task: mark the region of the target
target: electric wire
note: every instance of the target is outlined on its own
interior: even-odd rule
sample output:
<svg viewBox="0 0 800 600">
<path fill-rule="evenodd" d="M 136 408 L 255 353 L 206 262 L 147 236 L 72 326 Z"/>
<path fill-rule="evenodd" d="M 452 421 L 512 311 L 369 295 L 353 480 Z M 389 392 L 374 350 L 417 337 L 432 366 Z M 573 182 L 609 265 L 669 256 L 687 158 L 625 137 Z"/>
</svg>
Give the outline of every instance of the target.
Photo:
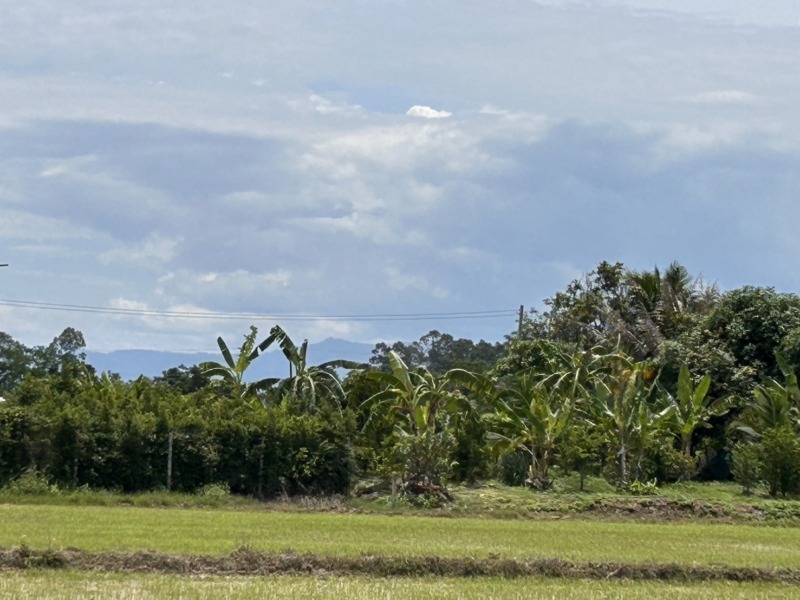
<svg viewBox="0 0 800 600">
<path fill-rule="evenodd" d="M 363 321 L 408 321 L 503 318 L 514 317 L 518 314 L 516 309 L 504 309 L 480 311 L 437 312 L 427 313 L 371 314 L 322 315 L 308 314 L 294 314 L 238 312 L 168 311 L 164 310 L 94 306 L 0 299 L 0 306 L 38 310 L 44 310 L 125 316 L 187 319 L 238 320 L 268 320 L 291 321 L 346 321 L 350 322 Z"/>
</svg>

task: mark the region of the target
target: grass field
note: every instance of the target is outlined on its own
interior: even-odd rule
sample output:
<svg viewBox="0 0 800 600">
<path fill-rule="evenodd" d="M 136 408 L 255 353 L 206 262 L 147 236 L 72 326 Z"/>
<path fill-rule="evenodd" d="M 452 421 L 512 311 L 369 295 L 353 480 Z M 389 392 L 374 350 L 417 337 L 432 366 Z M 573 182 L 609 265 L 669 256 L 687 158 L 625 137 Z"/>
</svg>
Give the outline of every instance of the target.
<svg viewBox="0 0 800 600">
<path fill-rule="evenodd" d="M 720 524 L 672 523 L 666 524 L 569 520 L 536 521 L 345 514 L 185 509 L 149 509 L 133 507 L 101 507 L 0 505 L 0 547 L 26 545 L 37 549 L 73 547 L 94 552 L 144 550 L 178 554 L 226 554 L 243 545 L 257 550 L 278 552 L 291 549 L 299 553 L 352 556 L 371 554 L 394 556 L 491 557 L 515 558 L 554 557 L 577 562 L 677 563 L 681 564 L 800 568 L 800 534 L 797 529 Z"/>
<path fill-rule="evenodd" d="M 281 576 L 267 577 L 185 577 L 154 575 L 128 575 L 55 571 L 4 572 L 0 576 L 0 598 L 9 599 L 47 598 L 53 600 L 99 599 L 120 600 L 138 600 L 176 598 L 200 600 L 222 598 L 254 599 L 273 598 L 291 599 L 326 598 L 371 599 L 375 598 L 456 599 L 486 598 L 505 599 L 556 598 L 604 599 L 609 598 L 636 599 L 698 599 L 723 598 L 727 600 L 746 599 L 788 599 L 797 597 L 797 588 L 778 584 L 739 584 L 725 583 L 675 584 L 632 582 L 535 579 L 426 579 Z"/>
<path fill-rule="evenodd" d="M 191 494 L 160 491 L 126 494 L 82 488 L 75 490 L 63 490 L 55 488 L 42 479 L 16 482 L 0 490 L 0 504 L 31 504 L 77 506 L 118 506 L 193 508 L 212 508 L 222 510 L 329 511 L 351 511 L 380 514 L 411 514 L 437 516 L 520 519 L 547 518 L 557 515 L 562 518 L 603 519 L 638 521 L 697 521 L 764 524 L 787 526 L 800 526 L 800 501 L 769 498 L 763 489 L 752 495 L 742 495 L 740 486 L 731 482 L 688 482 L 663 485 L 654 496 L 637 496 L 619 492 L 601 478 L 587 478 L 586 491 L 580 492 L 577 475 L 567 475 L 556 480 L 552 490 L 534 493 L 525 488 L 489 483 L 478 486 L 454 486 L 451 491 L 455 500 L 435 510 L 416 506 L 402 499 L 394 507 L 386 495 L 361 497 L 307 498 L 276 499 L 268 502 L 222 493 L 212 485 L 212 492 Z M 374 478 L 360 483 L 370 485 L 380 481 Z"/>
</svg>

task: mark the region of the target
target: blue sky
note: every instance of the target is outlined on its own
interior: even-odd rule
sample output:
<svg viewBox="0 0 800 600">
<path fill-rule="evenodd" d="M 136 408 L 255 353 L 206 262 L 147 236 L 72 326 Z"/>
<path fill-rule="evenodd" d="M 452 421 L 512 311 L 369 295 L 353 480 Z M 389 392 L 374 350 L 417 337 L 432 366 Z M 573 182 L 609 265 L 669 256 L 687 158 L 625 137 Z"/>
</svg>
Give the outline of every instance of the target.
<svg viewBox="0 0 800 600">
<path fill-rule="evenodd" d="M 800 292 L 798 217 L 800 213 L 800 1 L 628 0 L 585 2 L 506 0 L 412 0 L 123 2 L 33 0 L 4 8 L 0 37 L 0 259 L 0 300 L 139 310 L 317 316 L 490 311 L 537 305 L 602 260 L 622 261 L 635 270 L 678 261 L 727 290 L 749 283 Z M 66 326 L 81 328 L 91 349 L 213 350 L 216 335 L 239 340 L 252 321 L 264 330 L 279 321 L 295 338 L 316 341 L 332 336 L 367 342 L 415 339 L 432 328 L 475 339 L 497 340 L 514 328 L 514 318 L 396 321 L 205 319 L 37 310 L 0 303 L 0 329 L 29 344 L 47 343 Z"/>
</svg>

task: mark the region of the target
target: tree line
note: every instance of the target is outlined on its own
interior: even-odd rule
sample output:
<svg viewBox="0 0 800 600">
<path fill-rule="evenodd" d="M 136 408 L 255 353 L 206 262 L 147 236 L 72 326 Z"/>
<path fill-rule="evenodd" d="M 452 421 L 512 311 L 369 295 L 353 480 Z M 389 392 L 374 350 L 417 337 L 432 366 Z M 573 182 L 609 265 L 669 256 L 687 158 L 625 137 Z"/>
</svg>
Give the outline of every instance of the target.
<svg viewBox="0 0 800 600">
<path fill-rule="evenodd" d="M 170 369 L 158 377 L 125 382 L 113 374 L 95 372 L 82 353 L 83 335 L 69 327 L 48 346 L 29 348 L 0 332 L 0 486 L 33 468 L 59 486 L 141 491 L 162 488 L 189 491 L 220 482 L 235 492 L 263 497 L 279 494 L 347 493 L 355 477 L 366 475 L 395 476 L 409 498 L 446 499 L 450 482 L 494 478 L 544 491 L 562 474 L 602 475 L 621 489 L 642 490 L 671 480 L 735 478 L 748 493 L 763 481 L 771 495 L 800 492 L 800 393 L 796 373 L 800 360 L 800 297 L 766 288 L 745 287 L 723 293 L 675 262 L 663 270 L 636 272 L 619 263 L 603 262 L 545 302 L 545 310 L 528 312 L 521 326 L 500 343 L 475 342 L 432 331 L 413 343 L 377 344 L 368 365 L 339 360 L 314 366 L 307 362 L 307 341 L 297 345 L 279 325 L 262 338 L 252 326 L 235 354 L 219 337 L 220 361 Z M 245 375 L 252 364 L 274 344 L 290 363 L 289 377 L 253 380 Z"/>
</svg>

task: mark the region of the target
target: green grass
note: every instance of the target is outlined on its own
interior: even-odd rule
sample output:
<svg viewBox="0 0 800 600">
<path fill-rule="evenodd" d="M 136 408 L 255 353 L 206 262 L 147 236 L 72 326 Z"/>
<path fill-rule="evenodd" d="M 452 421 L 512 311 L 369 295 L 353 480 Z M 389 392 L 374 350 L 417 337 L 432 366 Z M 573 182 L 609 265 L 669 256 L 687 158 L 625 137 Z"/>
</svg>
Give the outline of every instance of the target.
<svg viewBox="0 0 800 600">
<path fill-rule="evenodd" d="M 570 520 L 510 520 L 318 513 L 314 512 L 225 511 L 190 509 L 152 509 L 133 507 L 97 507 L 0 505 L 0 546 L 9 547 L 24 544 L 37 549 L 73 547 L 94 552 L 116 550 L 151 550 L 165 553 L 222 555 L 244 545 L 256 550 L 278 552 L 290 549 L 300 553 L 352 556 L 370 554 L 396 556 L 497 557 L 512 558 L 554 557 L 577 562 L 677 563 L 684 564 L 800 568 L 800 540 L 797 529 L 715 524 L 683 523 L 668 524 Z"/>
<path fill-rule="evenodd" d="M 365 512 L 385 513 L 424 514 L 502 518 L 548 518 L 554 516 L 594 519 L 669 521 L 705 520 L 800 526 L 800 501 L 768 498 L 764 493 L 745 497 L 737 484 L 726 482 L 700 483 L 692 482 L 664 485 L 654 495 L 640 496 L 618 492 L 602 479 L 594 478 L 587 479 L 587 491 L 579 492 L 577 476 L 567 476 L 556 480 L 553 489 L 543 492 L 491 483 L 476 487 L 458 486 L 452 488 L 454 502 L 434 511 L 411 506 L 401 501 L 396 510 L 391 508 L 388 498 L 367 499 L 353 498 L 346 505 Z"/>
<path fill-rule="evenodd" d="M 440 508 L 428 509 L 401 500 L 397 507 L 392 507 L 387 496 L 371 499 L 357 498 L 300 498 L 267 502 L 226 494 L 184 494 L 164 491 L 129 494 L 87 490 L 59 490 L 43 481 L 35 480 L 36 493 L 25 492 L 25 486 L 8 486 L 0 490 L 0 503 L 87 506 L 116 506 L 210 508 L 245 511 L 262 509 L 297 511 L 339 511 L 346 510 L 384 514 L 408 514 L 465 517 L 518 518 L 548 518 L 554 515 L 594 519 L 639 520 L 644 518 L 657 521 L 703 519 L 707 520 L 792 525 L 800 525 L 800 500 L 774 500 L 762 493 L 745 497 L 737 484 L 725 482 L 703 483 L 692 482 L 664 485 L 656 495 L 641 497 L 620 493 L 601 478 L 587 478 L 585 493 L 578 491 L 578 479 L 575 474 L 557 478 L 552 490 L 545 493 L 491 483 L 476 487 L 456 486 L 452 488 L 454 502 Z"/>
<path fill-rule="evenodd" d="M 179 598 L 200 600 L 222 598 L 256 599 L 271 598 L 293 599 L 334 598 L 362 599 L 383 598 L 413 598 L 423 600 L 490 598 L 502 599 L 553 598 L 599 599 L 614 598 L 649 600 L 653 598 L 666 599 L 788 599 L 797 597 L 797 588 L 778 584 L 744 584 L 722 583 L 685 584 L 525 579 L 514 580 L 492 579 L 438 579 L 370 578 L 285 576 L 265 577 L 211 577 L 205 578 L 151 575 L 129 575 L 46 571 L 4 573 L 0 579 L 0 597 L 9 599 L 46 598 L 53 600 L 72 600 L 93 598 L 110 600 Z"/>
</svg>

